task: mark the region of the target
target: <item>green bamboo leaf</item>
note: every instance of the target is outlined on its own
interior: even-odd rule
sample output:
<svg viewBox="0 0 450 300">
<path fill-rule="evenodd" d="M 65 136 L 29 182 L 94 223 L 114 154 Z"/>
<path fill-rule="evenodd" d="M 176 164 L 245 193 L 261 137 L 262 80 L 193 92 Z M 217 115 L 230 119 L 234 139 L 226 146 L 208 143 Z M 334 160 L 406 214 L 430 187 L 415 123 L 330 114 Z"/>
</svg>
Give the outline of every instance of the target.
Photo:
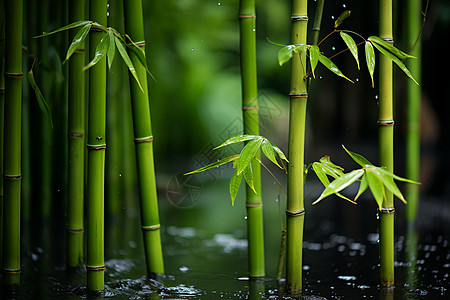
<svg viewBox="0 0 450 300">
<path fill-rule="evenodd" d="M 243 174 L 244 178 L 247 184 L 251 187 L 255 194 L 257 193 L 254 187 L 253 173 L 252 170 L 252 164 L 250 164 L 244 169 Z"/>
<path fill-rule="evenodd" d="M 324 186 L 326 189 L 330 184 L 330 182 L 327 176 L 328 174 L 336 179 L 340 176 L 336 175 L 335 171 L 327 165 L 319 162 L 316 162 L 312 164 L 312 167 L 317 176 L 321 182 Z M 346 197 L 339 193 L 336 193 L 336 195 L 343 199 L 344 199 L 353 203 L 355 203 L 355 202 Z M 345 175 L 342 173 L 341 171 L 342 175 Z"/>
<path fill-rule="evenodd" d="M 132 75 L 136 81 L 142 92 L 144 92 L 142 87 L 139 81 L 137 73 L 133 64 L 127 53 L 127 52 L 124 46 L 120 40 L 116 35 L 115 38 L 115 42 L 118 50 L 122 58 Z"/>
<path fill-rule="evenodd" d="M 59 32 L 67 30 L 72 29 L 83 26 L 90 23 L 92 24 L 94 22 L 90 21 L 77 21 L 62 27 L 51 32 L 45 32 L 41 35 L 33 37 L 36 38 L 38 38 L 51 35 Z"/>
<path fill-rule="evenodd" d="M 335 22 L 335 23 L 334 27 L 336 28 L 343 23 L 344 20 L 348 18 L 351 14 L 351 11 L 349 10 L 347 10 L 343 12 L 338 18 Z"/>
<path fill-rule="evenodd" d="M 334 180 L 326 187 L 320 196 L 316 201 L 311 204 L 315 205 L 323 199 L 333 194 L 337 194 L 338 193 L 342 190 L 349 186 L 360 178 L 364 173 L 364 169 L 358 169 L 341 176 Z M 354 201 L 348 200 L 352 203 Z"/>
<path fill-rule="evenodd" d="M 242 150 L 240 154 L 239 160 L 238 160 L 236 169 L 238 174 L 241 174 L 248 166 L 254 158 L 262 143 L 263 139 L 254 139 L 256 140 L 251 140 Z"/>
<path fill-rule="evenodd" d="M 90 68 L 99 62 L 106 54 L 108 50 L 110 44 L 109 41 L 109 35 L 107 32 L 102 38 L 96 48 L 95 53 L 93 58 L 89 64 L 84 67 L 83 70 L 84 71 Z"/>
<path fill-rule="evenodd" d="M 226 146 L 236 143 L 250 140 L 259 139 L 264 139 L 260 136 L 256 135 L 239 135 L 230 138 L 220 145 L 214 148 L 215 149 L 217 149 Z"/>
<path fill-rule="evenodd" d="M 278 61 L 280 66 L 289 61 L 293 56 L 294 51 L 295 47 L 294 45 L 288 45 L 286 46 L 281 48 L 278 52 Z"/>
<path fill-rule="evenodd" d="M 368 183 L 366 174 L 364 174 L 361 179 L 359 189 L 356 196 L 355 195 L 354 201 L 356 202 L 357 200 L 361 195 L 368 187 Z"/>
<path fill-rule="evenodd" d="M 415 181 L 405 178 L 401 178 L 403 177 L 398 176 L 382 167 L 377 167 L 377 171 L 396 180 L 401 181 L 408 183 L 417 184 L 422 184 L 419 182 Z"/>
<path fill-rule="evenodd" d="M 313 76 L 315 79 L 315 75 L 314 71 L 318 63 L 320 51 L 318 46 L 314 45 L 311 45 L 309 49 L 310 59 L 311 68 Z"/>
<path fill-rule="evenodd" d="M 32 70 L 30 70 L 27 77 L 30 85 L 33 89 L 35 93 L 38 104 L 45 117 L 49 123 L 51 127 L 52 128 L 53 128 L 53 124 L 52 119 L 50 108 L 46 101 L 37 84 L 35 80 L 34 75 Z"/>
<path fill-rule="evenodd" d="M 324 66 L 337 75 L 344 78 L 353 83 L 354 83 L 353 81 L 346 77 L 332 61 L 323 55 L 321 54 L 319 54 L 319 60 Z"/>
<path fill-rule="evenodd" d="M 367 165 L 372 166 L 374 165 L 364 157 L 361 155 L 354 152 L 350 151 L 343 145 L 342 146 L 344 149 L 354 161 L 358 164 L 363 167 L 366 167 Z"/>
<path fill-rule="evenodd" d="M 233 207 L 234 205 L 235 199 L 241 183 L 243 174 L 241 172 L 239 175 L 237 171 L 235 171 L 232 176 L 230 182 L 230 193 L 232 204 Z"/>
<path fill-rule="evenodd" d="M 378 171 L 382 168 L 376 167 L 374 167 L 367 170 L 373 172 L 382 182 L 384 186 L 396 196 L 403 202 L 406 204 L 406 200 L 391 176 L 383 172 Z"/>
<path fill-rule="evenodd" d="M 141 64 L 145 69 L 146 71 L 154 81 L 156 81 L 155 77 L 153 75 L 150 71 L 148 67 L 147 60 L 146 61 L 145 53 L 139 47 L 135 46 L 131 46 L 127 45 L 128 49 L 134 54 L 135 54 Z"/>
<path fill-rule="evenodd" d="M 107 53 L 108 63 L 109 70 L 110 68 L 111 70 L 112 65 L 115 55 L 115 48 L 116 48 L 115 44 L 115 40 L 114 33 L 111 31 L 113 30 L 108 30 L 109 40 L 109 45 Z"/>
<path fill-rule="evenodd" d="M 281 149 L 269 141 L 274 151 L 277 153 L 281 160 L 284 160 L 289 163 L 288 159 L 287 158 Z"/>
<path fill-rule="evenodd" d="M 375 61 L 375 53 L 371 42 L 366 41 L 365 44 L 365 51 L 366 61 L 369 73 L 371 77 L 372 83 L 372 89 L 374 86 L 374 79 Z"/>
<path fill-rule="evenodd" d="M 378 205 L 380 211 L 382 208 L 384 196 L 384 186 L 380 178 L 379 178 L 372 172 L 368 171 L 365 173 L 367 179 L 368 185 Z"/>
<path fill-rule="evenodd" d="M 87 23 L 89 24 L 84 25 L 77 33 L 73 39 L 71 45 L 70 45 L 65 58 L 64 62 L 68 60 L 70 57 L 79 47 L 84 41 L 88 34 L 92 25 L 92 23 Z"/>
<path fill-rule="evenodd" d="M 358 49 L 356 43 L 352 37 L 346 33 L 342 31 L 340 33 L 341 38 L 343 39 L 351 53 L 355 59 L 357 63 L 358 71 L 360 68 L 360 66 L 358 56 Z"/>
<path fill-rule="evenodd" d="M 400 69 L 418 85 L 419 85 L 410 72 L 407 68 L 401 61 L 397 56 L 388 51 L 377 43 L 373 43 L 373 44 L 380 52 L 381 53 L 393 61 Z"/>
<path fill-rule="evenodd" d="M 184 174 L 184 175 L 188 175 L 198 173 L 214 168 L 238 159 L 239 158 L 239 154 L 236 154 L 222 159 L 208 165 L 195 170 Z"/>
<path fill-rule="evenodd" d="M 328 174 L 329 175 L 335 178 L 336 178 L 345 174 L 343 172 L 344 170 L 343 168 L 332 163 L 329 156 L 324 156 L 319 160 L 323 165 L 325 167 Z"/>
<path fill-rule="evenodd" d="M 266 139 L 264 139 L 261 145 L 261 147 L 262 151 L 267 158 L 280 168 L 282 168 L 276 159 L 275 153 L 273 148 L 270 142 Z"/>
<path fill-rule="evenodd" d="M 371 36 L 367 39 L 370 41 L 374 43 L 374 45 L 379 45 L 386 49 L 390 52 L 396 56 L 401 60 L 403 60 L 409 58 L 417 58 L 404 52 L 394 46 L 390 43 L 386 41 L 385 41 L 379 37 L 375 36 Z"/>
</svg>

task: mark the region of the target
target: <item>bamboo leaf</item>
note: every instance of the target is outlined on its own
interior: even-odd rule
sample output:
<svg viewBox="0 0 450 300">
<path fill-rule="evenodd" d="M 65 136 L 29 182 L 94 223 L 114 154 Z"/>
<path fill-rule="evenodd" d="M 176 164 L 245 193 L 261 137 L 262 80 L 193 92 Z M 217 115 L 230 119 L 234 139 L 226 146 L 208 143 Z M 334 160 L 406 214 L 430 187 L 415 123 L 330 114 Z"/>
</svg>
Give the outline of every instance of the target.
<svg viewBox="0 0 450 300">
<path fill-rule="evenodd" d="M 380 211 L 382 208 L 384 196 L 384 186 L 382 182 L 373 172 L 368 171 L 365 173 L 367 179 L 368 185 L 378 205 Z"/>
<path fill-rule="evenodd" d="M 360 68 L 360 66 L 358 56 L 358 49 L 356 43 L 352 37 L 346 33 L 342 31 L 340 33 L 341 38 L 343 39 L 347 46 L 350 51 L 355 59 L 357 63 L 358 71 Z"/>
<path fill-rule="evenodd" d="M 89 64 L 84 67 L 83 70 L 84 71 L 88 69 L 98 63 L 106 54 L 108 50 L 110 44 L 109 43 L 109 35 L 107 32 L 102 38 L 96 48 L 95 53 L 93 58 Z"/>
<path fill-rule="evenodd" d="M 278 61 L 280 66 L 289 61 L 293 56 L 294 51 L 295 47 L 294 45 L 288 45 L 286 46 L 281 48 L 278 52 Z"/>
<path fill-rule="evenodd" d="M 401 178 L 403 177 L 398 176 L 382 167 L 377 167 L 377 170 L 378 172 L 390 177 L 399 181 L 401 181 L 414 184 L 422 184 L 419 182 L 415 181 L 405 178 Z"/>
<path fill-rule="evenodd" d="M 239 158 L 239 154 L 235 154 L 237 155 L 230 156 L 217 161 L 208 165 L 195 170 L 184 174 L 184 175 L 188 175 L 202 172 L 216 167 L 220 166 L 229 162 L 237 160 Z"/>
<path fill-rule="evenodd" d="M 347 187 L 359 179 L 364 173 L 364 169 L 358 169 L 341 176 L 334 180 L 327 186 L 320 196 L 316 201 L 312 203 L 313 205 L 318 203 L 319 202 L 323 199 L 333 194 L 339 193 L 339 192 Z M 349 201 L 352 202 L 354 201 Z"/>
<path fill-rule="evenodd" d="M 371 77 L 372 83 L 372 89 L 374 86 L 374 79 L 375 61 L 375 53 L 371 42 L 366 41 L 365 44 L 365 51 L 366 61 L 369 73 Z"/>
<path fill-rule="evenodd" d="M 401 60 L 403 60 L 409 58 L 417 58 L 404 52 L 392 45 L 392 44 L 385 41 L 379 37 L 375 36 L 371 36 L 367 39 L 370 41 L 374 43 L 374 45 L 379 45 L 386 49 L 390 52 L 396 56 Z"/>
<path fill-rule="evenodd" d="M 232 204 L 233 207 L 234 205 L 235 199 L 241 183 L 243 174 L 241 172 L 239 175 L 237 171 L 235 171 L 232 176 L 230 182 L 230 193 Z"/>
<path fill-rule="evenodd" d="M 328 175 L 329 175 L 335 178 L 335 179 L 339 177 L 331 167 L 323 163 L 319 162 L 312 163 L 312 167 L 317 176 L 321 182 L 324 186 L 326 189 L 330 184 L 330 182 L 327 176 Z M 337 196 L 353 203 L 355 203 L 355 202 L 346 197 L 339 193 L 336 193 Z M 344 175 L 341 171 L 342 175 Z"/>
<path fill-rule="evenodd" d="M 381 53 L 390 59 L 409 77 L 418 85 L 419 85 L 410 72 L 407 68 L 397 56 L 388 51 L 377 43 L 373 43 L 373 44 L 380 52 Z"/>
<path fill-rule="evenodd" d="M 247 184 L 251 187 L 255 194 L 257 193 L 254 187 L 253 173 L 252 170 L 252 164 L 250 164 L 244 169 L 243 174 L 244 178 Z"/>
<path fill-rule="evenodd" d="M 359 189 L 356 196 L 355 195 L 354 201 L 356 202 L 357 200 L 361 195 L 368 187 L 368 183 L 366 174 L 364 174 L 361 179 Z"/>
<path fill-rule="evenodd" d="M 109 37 L 109 45 L 107 53 L 108 62 L 108 66 L 110 70 L 115 56 L 115 47 L 116 49 L 115 42 L 115 38 L 113 33 L 112 30 L 110 30 L 108 31 Z"/>
<path fill-rule="evenodd" d="M 311 45 L 309 49 L 310 59 L 311 68 L 313 76 L 315 79 L 315 75 L 314 71 L 318 63 L 320 51 L 318 46 L 314 45 Z"/>
<path fill-rule="evenodd" d="M 281 160 L 284 160 L 289 163 L 288 159 L 287 158 L 281 149 L 269 141 L 274 151 L 277 153 Z"/>
<path fill-rule="evenodd" d="M 374 167 L 367 170 L 370 171 L 374 173 L 382 182 L 384 186 L 402 201 L 406 204 L 406 201 L 403 195 L 396 184 L 395 183 L 392 177 L 385 173 L 378 170 L 382 169 L 378 167 Z"/>
<path fill-rule="evenodd" d="M 144 52 L 138 47 L 137 46 L 135 47 L 127 46 L 130 51 L 134 54 L 135 54 L 138 59 L 147 72 L 154 81 L 156 81 L 155 77 L 153 75 L 150 71 L 148 67 L 147 60 L 146 60 Z"/>
<path fill-rule="evenodd" d="M 329 156 L 324 156 L 319 160 L 323 165 L 326 169 L 329 175 L 335 178 L 336 178 L 345 174 L 343 172 L 344 170 L 343 168 L 332 163 Z"/>
<path fill-rule="evenodd" d="M 79 47 L 84 41 L 88 34 L 92 25 L 92 23 L 87 23 L 89 24 L 84 25 L 77 33 L 73 39 L 71 45 L 70 45 L 65 58 L 64 62 L 68 60 L 70 57 Z"/>
<path fill-rule="evenodd" d="M 124 46 L 120 40 L 116 35 L 115 38 L 115 42 L 118 50 L 123 60 L 134 78 L 139 86 L 142 92 L 144 92 L 144 91 L 139 81 L 137 73 L 133 64 L 127 53 L 127 52 Z"/>
<path fill-rule="evenodd" d="M 335 23 L 334 27 L 336 28 L 343 23 L 344 20 L 348 18 L 351 14 L 351 11 L 349 10 L 347 10 L 343 12 L 338 18 L 335 22 Z"/>
<path fill-rule="evenodd" d="M 34 75 L 32 70 L 30 70 L 27 77 L 30 85 L 33 89 L 35 93 L 38 104 L 45 117 L 49 123 L 51 127 L 53 129 L 53 125 L 51 113 L 49 106 L 45 100 L 45 99 L 40 90 L 35 80 Z"/>
<path fill-rule="evenodd" d="M 363 167 L 366 167 L 367 165 L 372 166 L 374 165 L 364 157 L 361 155 L 354 152 L 350 151 L 343 145 L 342 146 L 344 149 L 356 163 Z"/>
<path fill-rule="evenodd" d="M 92 24 L 94 22 L 90 21 L 77 21 L 57 29 L 51 32 L 45 32 L 41 35 L 33 37 L 36 38 L 38 38 L 51 35 L 59 32 L 67 30 L 72 29 L 83 26 L 90 23 Z"/>
<path fill-rule="evenodd" d="M 270 142 L 266 139 L 264 139 L 261 145 L 261 147 L 262 151 L 267 158 L 280 168 L 282 168 L 277 161 L 276 158 L 274 150 Z"/>
<path fill-rule="evenodd" d="M 337 75 L 344 78 L 353 83 L 354 83 L 353 81 L 346 77 L 332 61 L 323 55 L 321 54 L 319 54 L 319 60 L 324 66 Z"/>
<path fill-rule="evenodd" d="M 226 146 L 236 143 L 250 140 L 257 139 L 262 139 L 262 137 L 257 135 L 239 135 L 230 138 L 220 145 L 214 148 L 215 149 L 217 149 Z"/>
<path fill-rule="evenodd" d="M 238 174 L 241 174 L 248 166 L 251 162 L 255 156 L 261 145 L 262 141 L 262 139 L 255 139 L 247 143 L 247 144 L 242 150 L 240 154 L 239 160 L 238 160 L 236 169 Z"/>
</svg>

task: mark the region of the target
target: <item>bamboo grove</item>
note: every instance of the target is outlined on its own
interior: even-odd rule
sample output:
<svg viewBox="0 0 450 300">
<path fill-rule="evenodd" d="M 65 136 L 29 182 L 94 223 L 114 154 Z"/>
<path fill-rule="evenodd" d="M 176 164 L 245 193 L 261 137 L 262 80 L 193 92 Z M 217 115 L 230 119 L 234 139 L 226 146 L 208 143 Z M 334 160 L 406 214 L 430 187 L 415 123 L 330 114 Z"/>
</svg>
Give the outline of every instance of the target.
<svg viewBox="0 0 450 300">
<path fill-rule="evenodd" d="M 165 272 L 158 203 L 158 194 L 156 181 L 154 145 L 159 139 L 153 135 L 148 80 L 154 79 L 147 64 L 147 47 L 142 0 L 113 0 L 69 1 L 63 5 L 69 14 L 58 19 L 59 28 L 45 28 L 34 35 L 35 53 L 25 45 L 22 28 L 28 12 L 24 12 L 22 0 L 1 0 L 1 16 L 4 21 L 0 33 L 1 74 L 0 79 L 0 146 L 2 177 L 0 188 L 0 260 L 2 267 L 2 283 L 13 286 L 20 285 L 21 261 L 21 224 L 34 218 L 30 203 L 22 201 L 22 174 L 28 172 L 37 183 L 42 204 L 39 208 L 46 225 L 50 222 L 54 196 L 43 187 L 54 181 L 49 174 L 58 173 L 58 184 L 67 180 L 67 203 L 60 206 L 66 209 L 66 242 L 65 263 L 68 270 L 87 271 L 87 290 L 101 293 L 105 288 L 105 235 L 109 226 L 105 222 L 105 213 L 119 212 L 122 206 L 118 184 L 104 185 L 111 175 L 110 162 L 130 155 L 112 132 L 119 132 L 133 140 L 136 165 L 128 168 L 135 172 L 139 196 L 140 220 L 147 276 L 160 279 Z M 272 163 L 287 172 L 286 237 L 286 294 L 299 294 L 303 293 L 303 233 L 306 220 L 304 182 L 310 168 L 326 188 L 314 204 L 333 194 L 354 203 L 367 188 L 371 191 L 378 205 L 380 217 L 380 284 L 389 287 L 394 285 L 394 196 L 407 202 L 393 180 L 416 183 L 420 180 L 419 121 L 420 88 L 417 83 L 420 79 L 420 26 L 420 1 L 408 1 L 408 40 L 411 50 L 408 55 L 394 47 L 392 0 L 379 0 L 379 37 L 371 36 L 357 45 L 350 35 L 361 37 L 358 33 L 337 29 L 350 12 L 346 12 L 336 20 L 334 30 L 321 41 L 319 37 L 324 1 L 319 0 L 313 25 L 312 44 L 308 45 L 308 0 L 291 1 L 291 29 L 289 45 L 274 44 L 281 47 L 278 56 L 280 66 L 290 61 L 289 108 L 288 154 L 260 134 L 257 74 L 256 0 L 240 0 L 236 10 L 238 17 L 243 133 L 224 141 L 218 148 L 244 142 L 241 152 L 186 174 L 198 173 L 232 162 L 235 170 L 230 180 L 230 193 L 233 206 L 241 183 L 245 183 L 248 250 L 248 272 L 251 279 L 266 277 L 263 217 L 262 167 L 272 173 L 262 162 L 262 153 Z M 336 75 L 351 82 L 318 47 L 332 34 L 339 34 L 359 67 L 358 46 L 363 45 L 367 66 L 372 82 L 377 81 L 380 96 L 378 118 L 379 168 L 360 155 L 343 148 L 361 168 L 347 173 L 327 157 L 309 165 L 305 163 L 307 104 L 312 95 L 309 90 L 319 63 Z M 410 78 L 408 112 L 407 179 L 394 175 L 394 94 L 393 77 L 394 63 Z M 64 140 L 64 145 L 51 148 L 41 145 L 43 154 L 41 171 L 32 171 L 27 162 L 38 155 L 22 153 L 22 134 L 28 132 L 38 138 L 54 142 Z M 53 85 L 35 83 L 45 81 L 45 66 L 51 64 L 48 47 L 53 41 L 65 53 L 63 60 L 57 63 L 59 71 L 53 76 L 64 79 Z M 407 220 L 414 226 L 418 204 L 418 185 L 410 184 L 406 196 L 412 203 L 407 209 Z M 42 111 L 40 116 L 30 116 L 22 112 L 22 93 L 38 100 L 33 104 Z M 356 197 L 352 200 L 339 193 L 354 182 L 360 183 Z M 134 134 L 117 124 L 128 109 Z M 67 114 L 65 129 L 53 129 L 55 115 L 63 119 Z M 51 165 L 52 156 L 63 158 L 65 154 L 68 158 L 67 166 Z M 64 103 L 46 102 L 41 91 L 63 99 Z M 374 80 L 375 49 L 380 53 L 377 59 L 379 78 Z M 416 58 L 407 68 L 402 62 L 412 57 L 412 52 Z M 26 69 L 29 86 L 21 82 Z M 39 133 L 28 120 L 39 124 Z M 108 196 L 115 200 L 104 203 Z M 107 113 L 112 116 L 113 121 L 107 119 Z"/>
</svg>

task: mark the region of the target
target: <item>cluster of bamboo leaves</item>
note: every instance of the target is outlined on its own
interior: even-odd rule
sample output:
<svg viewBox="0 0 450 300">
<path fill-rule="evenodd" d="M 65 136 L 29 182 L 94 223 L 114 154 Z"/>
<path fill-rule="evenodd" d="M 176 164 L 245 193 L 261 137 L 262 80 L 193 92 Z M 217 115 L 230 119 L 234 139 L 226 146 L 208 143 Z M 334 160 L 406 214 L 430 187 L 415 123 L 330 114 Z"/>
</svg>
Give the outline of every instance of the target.
<svg viewBox="0 0 450 300">
<path fill-rule="evenodd" d="M 281 161 L 289 161 L 281 149 L 264 137 L 256 135 L 239 135 L 230 138 L 214 149 L 218 149 L 236 143 L 248 141 L 239 154 L 233 155 L 222 159 L 201 168 L 185 174 L 188 175 L 205 171 L 225 164 L 233 161 L 233 167 L 235 170 L 230 181 L 230 193 L 232 204 L 233 206 L 243 176 L 248 185 L 254 190 L 253 177 L 253 173 L 251 163 L 254 158 L 261 164 L 263 163 L 255 157 L 256 153 L 261 149 L 264 154 L 269 160 L 282 169 L 286 169 Z M 280 161 L 281 165 L 278 163 L 277 156 Z"/>
<path fill-rule="evenodd" d="M 334 30 L 329 34 L 317 45 L 311 45 L 299 44 L 283 46 L 278 53 L 278 59 L 280 66 L 287 62 L 292 58 L 294 54 L 309 53 L 309 60 L 313 77 L 315 78 L 315 69 L 319 62 L 335 74 L 348 80 L 353 83 L 354 82 L 343 74 L 343 73 L 332 60 L 321 53 L 319 45 L 330 36 L 335 33 L 339 33 L 355 60 L 357 64 L 358 69 L 360 69 L 358 46 L 361 44 L 365 44 L 365 55 L 367 67 L 372 81 L 372 87 L 374 87 L 375 55 L 374 47 L 383 55 L 391 60 L 410 78 L 417 84 L 411 73 L 404 64 L 403 60 L 414 57 L 400 50 L 388 42 L 376 36 L 371 36 L 366 39 L 357 33 L 349 30 L 338 30 L 337 28 L 346 18 L 350 16 L 350 11 L 345 11 L 335 22 Z M 362 43 L 357 44 L 350 34 L 355 35 L 363 39 Z"/>
<path fill-rule="evenodd" d="M 68 60 L 72 55 L 84 41 L 91 30 L 97 30 L 106 32 L 96 47 L 94 58 L 82 69 L 86 70 L 90 68 L 100 61 L 106 54 L 109 68 L 110 70 L 115 56 L 116 48 L 134 78 L 143 92 L 143 89 L 140 82 L 135 68 L 127 52 L 127 48 L 133 52 L 138 57 L 139 61 L 145 68 L 148 73 L 152 76 L 148 68 L 144 51 L 137 46 L 136 44 L 127 34 L 123 35 L 113 28 L 109 27 L 105 27 L 93 21 L 86 20 L 82 21 L 77 21 L 55 30 L 38 36 L 36 38 L 47 36 L 63 31 L 82 27 L 81 28 L 74 37 L 67 51 L 64 62 Z"/>
</svg>

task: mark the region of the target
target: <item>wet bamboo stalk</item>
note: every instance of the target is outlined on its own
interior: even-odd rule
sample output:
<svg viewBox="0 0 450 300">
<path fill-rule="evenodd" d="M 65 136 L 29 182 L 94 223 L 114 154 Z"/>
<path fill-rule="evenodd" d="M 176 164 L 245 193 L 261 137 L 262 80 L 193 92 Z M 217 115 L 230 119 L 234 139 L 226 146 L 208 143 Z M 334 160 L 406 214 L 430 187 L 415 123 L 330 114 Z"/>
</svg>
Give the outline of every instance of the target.
<svg viewBox="0 0 450 300">
<path fill-rule="evenodd" d="M 288 156 L 289 160 L 288 173 L 287 219 L 287 250 L 286 255 L 287 259 L 286 268 L 287 277 L 286 286 L 287 293 L 298 294 L 302 292 L 302 255 L 303 233 L 304 218 L 305 214 L 303 197 L 304 193 L 303 171 L 304 165 L 305 132 L 307 97 L 307 82 L 305 79 L 306 69 L 306 53 L 298 53 L 293 56 L 291 64 L 290 112 L 289 125 L 289 145 Z M 307 11 L 307 0 L 292 0 L 292 6 L 291 19 L 292 23 L 291 44 L 306 44 L 307 38 L 307 26 L 308 22 Z"/>
<path fill-rule="evenodd" d="M 106 58 L 104 57 L 94 66 L 90 68 L 89 75 L 89 106 L 88 129 L 88 142 L 87 146 L 88 152 L 88 180 L 87 184 L 88 196 L 87 203 L 88 207 L 87 238 L 87 289 L 93 291 L 100 291 L 104 289 L 104 273 L 105 269 L 104 254 L 104 193 L 105 159 L 106 141 L 105 137 L 106 117 Z M 105 26 L 107 23 L 107 0 L 92 0 L 89 5 L 90 19 Z M 93 30 L 90 32 L 89 49 L 90 61 L 95 53 L 96 47 L 105 33 L 100 31 Z"/>
<path fill-rule="evenodd" d="M 393 146 L 394 131 L 393 108 L 393 71 L 392 60 L 382 55 L 380 57 L 380 73 L 379 77 L 380 95 L 378 124 L 379 128 L 379 155 L 380 165 L 386 167 L 388 171 L 393 172 L 394 163 L 394 159 L 393 155 L 394 151 Z M 380 282 L 382 286 L 394 286 L 394 214 L 395 212 L 392 193 L 386 190 L 385 196 L 380 214 Z M 392 18 L 392 0 L 380 0 L 380 23 L 379 27 L 380 37 L 386 41 L 393 43 Z"/>
<path fill-rule="evenodd" d="M 421 93 L 421 87 L 410 80 L 407 80 L 407 125 L 406 148 L 406 177 L 416 181 L 420 181 L 420 115 Z M 420 40 L 422 18 L 421 14 L 422 0 L 411 0 L 407 2 L 407 38 L 411 54 L 417 58 L 407 61 L 407 66 L 416 80 L 420 83 L 421 77 L 421 38 Z M 406 207 L 406 220 L 412 222 L 416 220 L 419 203 L 419 185 L 406 185 L 406 199 L 408 199 L 408 204 Z"/>
<path fill-rule="evenodd" d="M 242 97 L 243 120 L 244 134 L 255 135 L 259 135 L 259 123 L 257 93 L 256 38 L 256 29 L 255 0 L 241 0 L 239 10 L 240 40 L 240 54 Z M 250 277 L 265 277 L 264 250 L 263 209 L 261 190 L 261 165 L 254 159 L 252 164 L 254 187 L 255 191 L 248 185 L 246 185 L 246 196 L 248 243 L 249 267 L 249 273 Z M 255 157 L 260 160 L 260 152 L 258 152 Z"/>
<path fill-rule="evenodd" d="M 160 227 L 155 176 L 153 152 L 153 136 L 151 122 L 151 118 L 148 94 L 147 78 L 147 74 L 144 66 L 140 63 L 138 58 L 133 52 L 129 51 L 130 57 L 135 67 L 142 89 L 138 85 L 136 81 L 130 76 L 130 82 L 135 145 L 139 187 L 141 222 L 148 275 L 152 277 L 164 273 L 164 267 L 160 231 Z M 125 24 L 126 31 L 140 49 L 145 50 L 145 45 L 144 26 L 141 0 L 128 0 L 124 2 Z"/>
<path fill-rule="evenodd" d="M 8 285 L 20 285 L 20 220 L 21 186 L 21 119 L 22 97 L 22 38 L 23 4 L 23 0 L 5 1 L 5 74 L 4 72 L 5 88 L 4 121 L 4 153 L 3 176 L 4 183 L 3 222 L 3 260 L 2 264 L 3 276 L 3 282 Z"/>
<path fill-rule="evenodd" d="M 85 77 L 82 69 L 85 64 L 85 48 L 83 43 L 75 52 L 69 60 L 69 101 L 68 132 L 68 179 L 67 232 L 67 267 L 72 268 L 77 268 L 82 266 L 84 262 L 84 248 L 83 244 L 84 230 L 84 188 L 85 166 Z M 69 23 L 85 19 L 85 8 L 84 1 L 69 1 Z"/>
</svg>

